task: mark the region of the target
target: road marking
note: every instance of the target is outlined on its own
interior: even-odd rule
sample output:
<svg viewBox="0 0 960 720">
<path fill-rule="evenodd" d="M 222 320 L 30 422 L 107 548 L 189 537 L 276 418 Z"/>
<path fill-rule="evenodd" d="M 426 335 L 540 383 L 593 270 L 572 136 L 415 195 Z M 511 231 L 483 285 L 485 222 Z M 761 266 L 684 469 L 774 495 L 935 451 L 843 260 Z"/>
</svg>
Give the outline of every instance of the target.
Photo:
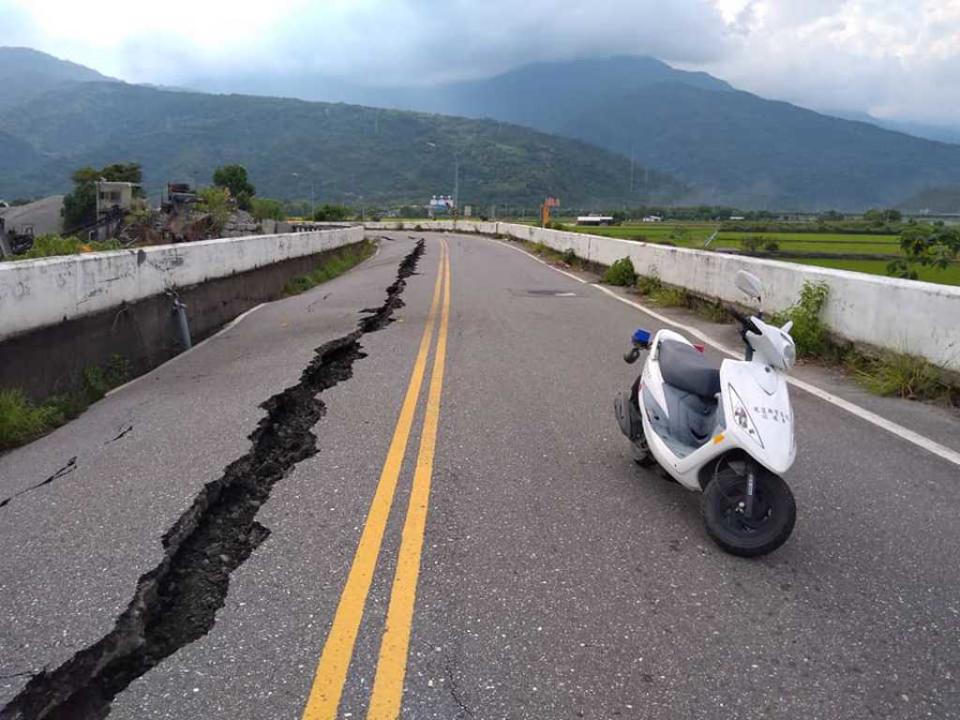
<svg viewBox="0 0 960 720">
<path fill-rule="evenodd" d="M 792 385 L 816 397 L 866 421 L 951 463 L 960 466 L 960 453 L 933 440 L 810 383 L 788 375 L 787 381 Z M 485 239 L 521 253 L 527 257 L 559 273 L 580 283 L 594 287 L 613 298 L 638 310 L 664 323 L 680 329 L 726 354 L 739 358 L 741 353 L 703 333 L 698 329 L 667 317 L 641 304 L 622 297 L 610 289 L 583 279 L 573 274 L 555 267 L 520 248 L 491 238 Z"/>
<path fill-rule="evenodd" d="M 400 714 L 404 682 L 428 509 L 439 421 L 440 405 L 444 375 L 451 293 L 449 252 L 444 261 L 445 286 L 441 318 L 425 412 L 421 441 L 397 563 L 367 718 L 371 720 L 395 720 Z"/>
<path fill-rule="evenodd" d="M 446 248 L 442 246 L 433 298 L 406 394 L 374 497 L 371 503 L 350 571 L 319 661 L 311 689 L 303 714 L 303 720 L 335 720 L 341 696 L 376 565 L 405 454 L 426 369 L 428 356 L 440 301 Z"/>
</svg>

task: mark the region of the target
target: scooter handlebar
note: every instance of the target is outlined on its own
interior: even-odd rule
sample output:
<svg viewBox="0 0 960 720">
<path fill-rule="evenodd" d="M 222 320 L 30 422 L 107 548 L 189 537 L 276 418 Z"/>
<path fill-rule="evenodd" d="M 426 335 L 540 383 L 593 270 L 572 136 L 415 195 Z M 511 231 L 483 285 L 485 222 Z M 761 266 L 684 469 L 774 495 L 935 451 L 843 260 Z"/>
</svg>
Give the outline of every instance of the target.
<svg viewBox="0 0 960 720">
<path fill-rule="evenodd" d="M 743 332 L 751 331 L 756 334 L 761 334 L 759 329 L 755 324 L 750 316 L 742 314 L 734 306 L 727 306 L 727 311 L 741 324 Z"/>
</svg>

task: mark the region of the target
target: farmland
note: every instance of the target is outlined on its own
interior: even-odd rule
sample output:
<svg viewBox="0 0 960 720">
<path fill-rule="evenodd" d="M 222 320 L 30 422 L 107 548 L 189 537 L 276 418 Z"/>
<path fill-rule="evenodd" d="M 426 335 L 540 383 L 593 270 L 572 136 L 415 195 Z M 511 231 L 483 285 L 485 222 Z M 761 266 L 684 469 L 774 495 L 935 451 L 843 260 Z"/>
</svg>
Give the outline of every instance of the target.
<svg viewBox="0 0 960 720">
<path fill-rule="evenodd" d="M 891 259 L 901 256 L 899 236 L 845 233 L 785 232 L 718 232 L 718 223 L 674 222 L 634 224 L 604 227 L 566 226 L 568 230 L 629 240 L 668 244 L 680 247 L 702 249 L 710 236 L 717 232 L 709 246 L 710 250 L 744 250 L 744 238 L 760 238 L 762 245 L 775 242 L 775 252 L 767 256 L 790 262 L 883 275 L 887 274 L 887 265 Z M 920 280 L 951 285 L 960 285 L 960 265 L 955 263 L 945 270 L 927 267 L 916 267 Z"/>
</svg>

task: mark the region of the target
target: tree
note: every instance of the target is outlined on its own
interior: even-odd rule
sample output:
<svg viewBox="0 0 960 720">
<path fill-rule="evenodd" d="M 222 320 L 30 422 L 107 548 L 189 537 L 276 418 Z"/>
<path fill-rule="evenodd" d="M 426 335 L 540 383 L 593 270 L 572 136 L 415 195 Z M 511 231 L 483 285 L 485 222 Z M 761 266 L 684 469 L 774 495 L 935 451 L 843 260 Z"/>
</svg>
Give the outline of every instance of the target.
<svg viewBox="0 0 960 720">
<path fill-rule="evenodd" d="M 906 258 L 893 261 L 887 265 L 888 274 L 898 277 L 917 279 L 916 265 L 945 269 L 960 257 L 960 230 L 952 226 L 947 226 L 941 223 L 931 224 L 916 223 L 907 225 L 903 230 L 900 237 L 901 249 Z"/>
<path fill-rule="evenodd" d="M 271 219 L 281 221 L 286 219 L 286 215 L 280 202 L 272 199 L 258 198 L 252 198 L 251 203 L 252 213 L 257 220 Z"/>
<path fill-rule="evenodd" d="M 882 225 L 889 222 L 896 223 L 902 221 L 902 216 L 901 212 L 895 209 L 869 209 L 864 213 L 863 218 L 872 224 L 877 225 Z"/>
<path fill-rule="evenodd" d="M 142 169 L 140 163 L 116 163 L 105 166 L 99 173 L 101 177 L 105 180 L 117 182 L 127 182 L 137 184 L 142 183 Z"/>
<path fill-rule="evenodd" d="M 197 211 L 209 214 L 212 227 L 215 233 L 221 233 L 231 215 L 230 194 L 226 188 L 216 187 L 203 188 L 198 192 L 199 202 L 196 207 Z"/>
<path fill-rule="evenodd" d="M 319 222 L 328 221 L 338 221 L 345 220 L 352 216 L 353 212 L 350 208 L 342 205 L 328 204 L 324 204 L 314 213 L 314 220 Z"/>
<path fill-rule="evenodd" d="M 64 226 L 68 232 L 92 223 L 96 221 L 96 182 L 100 180 L 116 182 L 128 182 L 138 184 L 142 182 L 142 169 L 139 163 L 113 163 L 99 170 L 86 166 L 75 171 L 71 177 L 75 189 L 64 197 Z"/>
<path fill-rule="evenodd" d="M 255 193 L 255 187 L 249 182 L 246 168 L 237 164 L 218 167 L 213 174 L 213 182 L 215 186 L 228 189 L 231 196 L 235 198 L 239 208 L 248 211 L 252 208 L 251 200 Z"/>
</svg>

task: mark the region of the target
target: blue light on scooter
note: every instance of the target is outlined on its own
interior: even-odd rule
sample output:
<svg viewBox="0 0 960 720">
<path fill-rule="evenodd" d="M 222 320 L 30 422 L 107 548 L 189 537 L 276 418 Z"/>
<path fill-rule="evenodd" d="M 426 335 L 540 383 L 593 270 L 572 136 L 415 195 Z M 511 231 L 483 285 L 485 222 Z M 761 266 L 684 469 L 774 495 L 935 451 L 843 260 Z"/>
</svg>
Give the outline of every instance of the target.
<svg viewBox="0 0 960 720">
<path fill-rule="evenodd" d="M 647 346 L 649 343 L 651 336 L 650 332 L 639 327 L 633 334 L 632 339 L 633 343 L 638 345 Z"/>
</svg>

